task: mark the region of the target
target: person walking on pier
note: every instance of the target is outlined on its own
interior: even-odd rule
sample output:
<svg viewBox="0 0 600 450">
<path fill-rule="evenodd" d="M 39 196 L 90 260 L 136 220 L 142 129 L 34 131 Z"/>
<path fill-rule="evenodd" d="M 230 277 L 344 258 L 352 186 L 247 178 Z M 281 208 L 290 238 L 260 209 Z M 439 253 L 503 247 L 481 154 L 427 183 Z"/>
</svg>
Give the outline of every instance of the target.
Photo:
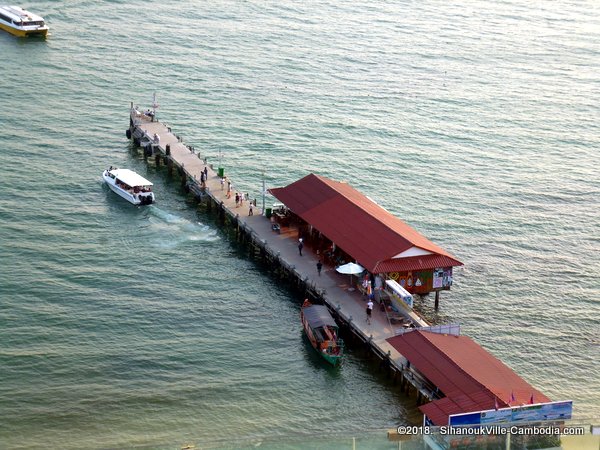
<svg viewBox="0 0 600 450">
<path fill-rule="evenodd" d="M 252 216 L 253 216 L 253 207 L 252 203 L 250 203 L 249 208 L 249 214 L 247 215 Z"/>
<path fill-rule="evenodd" d="M 208 178 L 208 171 L 206 165 L 205 165 L 204 169 L 203 173 L 204 171 L 204 177 L 206 181 Z"/>
<path fill-rule="evenodd" d="M 373 302 L 370 298 L 367 304 L 366 311 L 367 316 L 366 321 L 370 326 L 371 323 L 371 316 L 373 308 Z"/>
<path fill-rule="evenodd" d="M 239 193 L 236 192 L 235 197 L 235 201 L 236 209 L 239 205 Z"/>
<path fill-rule="evenodd" d="M 318 275 L 321 276 L 321 273 L 323 265 L 321 261 L 319 260 L 316 265 L 317 267 Z"/>
<path fill-rule="evenodd" d="M 299 240 L 298 247 L 299 251 L 299 255 L 302 256 L 303 242 L 301 237 Z"/>
</svg>

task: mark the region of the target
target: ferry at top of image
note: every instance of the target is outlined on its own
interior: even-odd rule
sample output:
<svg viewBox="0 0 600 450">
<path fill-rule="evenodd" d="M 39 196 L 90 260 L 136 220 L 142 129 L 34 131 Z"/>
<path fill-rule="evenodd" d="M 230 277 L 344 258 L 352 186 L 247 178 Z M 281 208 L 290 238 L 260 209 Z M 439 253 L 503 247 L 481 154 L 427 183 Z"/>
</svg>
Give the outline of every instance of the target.
<svg viewBox="0 0 600 450">
<path fill-rule="evenodd" d="M 151 204 L 156 200 L 152 189 L 153 183 L 147 180 L 132 170 L 115 168 L 111 167 L 103 172 L 103 180 L 107 183 L 111 190 L 126 200 L 135 205 L 147 205 Z"/>
<path fill-rule="evenodd" d="M 29 36 L 46 36 L 49 29 L 43 18 L 20 7 L 16 6 L 0 6 L 0 28 L 16 36 L 22 37 Z"/>
</svg>

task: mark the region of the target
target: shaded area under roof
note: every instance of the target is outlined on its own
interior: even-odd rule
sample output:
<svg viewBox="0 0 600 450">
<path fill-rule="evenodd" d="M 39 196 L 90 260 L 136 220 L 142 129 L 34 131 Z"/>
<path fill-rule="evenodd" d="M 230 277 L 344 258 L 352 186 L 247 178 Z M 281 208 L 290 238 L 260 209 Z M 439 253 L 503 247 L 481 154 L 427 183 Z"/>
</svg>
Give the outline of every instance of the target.
<svg viewBox="0 0 600 450">
<path fill-rule="evenodd" d="M 511 369 L 467 336 L 455 336 L 417 330 L 387 339 L 390 344 L 410 361 L 412 365 L 437 387 L 446 397 L 421 406 L 420 410 L 430 418 L 435 425 L 447 425 L 449 415 L 490 409 L 494 409 L 497 401 L 498 407 L 514 406 L 528 403 L 533 395 L 535 403 L 547 402 L 551 400 L 521 378 Z"/>
<path fill-rule="evenodd" d="M 347 184 L 313 174 L 309 175 L 283 188 L 273 188 L 268 191 L 288 207 L 291 211 L 318 230 L 373 274 L 383 272 L 377 269 L 379 263 L 387 260 L 415 246 L 437 255 L 445 256 L 447 265 L 438 267 L 444 267 L 462 265 L 458 260 L 405 223 Z"/>
</svg>

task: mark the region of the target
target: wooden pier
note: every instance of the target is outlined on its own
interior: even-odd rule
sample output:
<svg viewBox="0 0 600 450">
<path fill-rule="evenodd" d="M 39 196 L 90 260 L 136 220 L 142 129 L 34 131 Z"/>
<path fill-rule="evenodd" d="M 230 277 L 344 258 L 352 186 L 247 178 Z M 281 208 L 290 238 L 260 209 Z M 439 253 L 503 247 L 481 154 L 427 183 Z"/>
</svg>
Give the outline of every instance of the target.
<svg viewBox="0 0 600 450">
<path fill-rule="evenodd" d="M 288 280 L 307 297 L 321 302 L 327 306 L 338 322 L 346 330 L 351 341 L 362 346 L 380 360 L 380 367 L 386 370 L 392 379 L 400 383 L 401 388 L 408 396 L 411 390 L 416 393 L 417 405 L 436 398 L 436 389 L 409 366 L 406 359 L 385 340 L 405 331 L 404 327 L 391 323 L 386 313 L 375 306 L 370 324 L 366 320 L 366 299 L 361 292 L 349 284 L 349 276 L 338 274 L 333 267 L 324 265 L 320 277 L 317 271 L 318 256 L 306 245 L 301 256 L 298 250 L 298 229 L 283 226 L 278 232 L 273 230 L 271 220 L 263 215 L 261 209 L 254 206 L 253 215 L 249 215 L 249 201 L 244 199 L 243 206 L 236 206 L 234 191 L 228 198 L 227 191 L 228 186 L 211 165 L 189 146 L 166 125 L 135 108 L 132 102 L 127 137 L 143 149 L 145 158 L 153 158 L 157 166 L 164 164 L 171 174 L 174 168 L 181 177 L 182 185 L 210 210 L 214 209 L 220 218 L 235 230 L 236 239 L 250 249 L 253 256 L 268 263 L 277 275 Z M 426 327 L 430 325 L 413 312 L 409 317 L 420 326 Z M 206 168 L 207 174 L 206 180 L 202 183 L 202 174 Z"/>
</svg>

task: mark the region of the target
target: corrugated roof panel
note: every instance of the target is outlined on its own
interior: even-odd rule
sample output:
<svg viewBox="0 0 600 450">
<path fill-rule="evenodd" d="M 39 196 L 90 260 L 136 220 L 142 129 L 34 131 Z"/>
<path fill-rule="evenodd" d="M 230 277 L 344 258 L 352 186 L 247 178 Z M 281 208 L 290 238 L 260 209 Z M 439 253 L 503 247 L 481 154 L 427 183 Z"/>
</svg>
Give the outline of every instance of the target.
<svg viewBox="0 0 600 450">
<path fill-rule="evenodd" d="M 378 263 L 388 259 L 414 246 L 448 257 L 456 261 L 453 257 L 408 225 L 347 184 L 311 174 L 285 187 L 268 190 L 292 211 L 314 227 L 372 273 Z"/>
<path fill-rule="evenodd" d="M 472 340 L 466 336 L 454 336 L 418 330 L 390 338 L 387 341 L 410 361 L 412 365 L 437 387 L 447 397 L 422 406 L 421 410 L 437 425 L 445 425 L 448 421 L 448 415 L 495 408 L 495 398 L 497 398 L 499 407 L 507 406 L 512 394 L 516 398 L 512 405 L 527 404 L 532 394 L 536 402 L 547 402 L 551 400 L 521 378 L 511 369 Z"/>
<path fill-rule="evenodd" d="M 373 272 L 375 273 L 403 272 L 421 270 L 459 266 L 463 264 L 457 260 L 447 256 L 433 254 L 435 255 L 425 255 L 402 258 L 391 259 L 378 263 Z"/>
<path fill-rule="evenodd" d="M 326 306 L 322 305 L 312 305 L 301 309 L 305 317 L 311 328 L 315 329 L 320 328 L 326 326 L 331 326 L 337 329 L 337 325 Z"/>
</svg>

